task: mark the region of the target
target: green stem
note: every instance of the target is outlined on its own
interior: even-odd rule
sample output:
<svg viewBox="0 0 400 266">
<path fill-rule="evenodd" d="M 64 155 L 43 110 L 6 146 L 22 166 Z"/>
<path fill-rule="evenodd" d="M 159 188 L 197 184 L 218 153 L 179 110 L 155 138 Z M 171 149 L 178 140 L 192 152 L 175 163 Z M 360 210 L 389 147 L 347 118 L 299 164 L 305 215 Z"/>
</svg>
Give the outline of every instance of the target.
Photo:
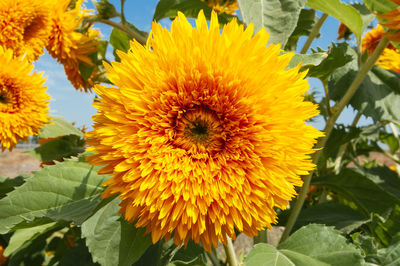
<svg viewBox="0 0 400 266">
<path fill-rule="evenodd" d="M 211 252 L 208 253 L 208 255 L 211 261 L 214 266 L 220 266 L 220 262 L 218 258 L 216 253 L 216 249 L 213 247 L 212 246 Z"/>
<path fill-rule="evenodd" d="M 126 25 L 126 21 L 124 13 L 124 8 L 125 0 L 121 0 L 121 11 L 120 13 L 122 26 L 123 24 L 124 26 Z"/>
<path fill-rule="evenodd" d="M 137 41 L 143 45 L 146 44 L 147 39 L 135 31 L 119 23 L 109 20 L 103 19 L 101 19 L 96 22 L 98 22 L 111 26 L 126 33 L 132 38 L 136 39 Z"/>
<path fill-rule="evenodd" d="M 300 52 L 300 54 L 306 54 L 306 53 L 310 47 L 314 39 L 315 39 L 319 32 L 321 27 L 325 21 L 328 16 L 328 15 L 324 13 L 313 27 L 305 43 Z"/>
<path fill-rule="evenodd" d="M 255 237 L 254 238 L 254 244 L 263 243 L 267 243 L 268 241 L 267 233 L 267 229 L 264 230 L 260 231 L 259 230 L 259 235 Z"/>
<path fill-rule="evenodd" d="M 340 169 L 340 165 L 343 157 L 346 151 L 349 144 L 349 142 L 346 143 L 342 145 L 341 146 L 338 152 L 338 154 L 334 164 L 334 172 L 337 173 L 338 173 Z M 360 111 L 358 111 L 351 125 L 353 127 L 355 127 L 357 124 L 362 115 Z"/>
<path fill-rule="evenodd" d="M 325 127 L 325 136 L 319 139 L 315 147 L 316 151 L 312 158 L 312 162 L 316 165 L 322 152 L 322 149 L 325 145 L 339 116 L 352 97 L 367 74 L 370 70 L 375 64 L 382 52 L 389 42 L 386 38 L 382 38 L 379 43 L 374 52 L 368 59 L 366 63 L 362 65 L 354 80 L 342 98 L 332 109 L 333 114 L 328 120 Z M 312 170 L 308 175 L 303 178 L 304 183 L 299 193 L 298 198 L 291 212 L 286 226 L 280 241 L 281 242 L 287 239 L 295 223 L 302 208 L 310 185 L 314 170 Z"/>
<path fill-rule="evenodd" d="M 325 94 L 326 104 L 328 116 L 328 118 L 331 114 L 330 100 L 329 93 L 326 82 L 323 82 L 323 85 Z"/>
<path fill-rule="evenodd" d="M 233 245 L 231 238 L 228 235 L 227 237 L 227 245 L 224 245 L 225 253 L 226 253 L 227 261 L 228 262 L 230 266 L 238 266 L 238 262 L 236 256 Z"/>
</svg>

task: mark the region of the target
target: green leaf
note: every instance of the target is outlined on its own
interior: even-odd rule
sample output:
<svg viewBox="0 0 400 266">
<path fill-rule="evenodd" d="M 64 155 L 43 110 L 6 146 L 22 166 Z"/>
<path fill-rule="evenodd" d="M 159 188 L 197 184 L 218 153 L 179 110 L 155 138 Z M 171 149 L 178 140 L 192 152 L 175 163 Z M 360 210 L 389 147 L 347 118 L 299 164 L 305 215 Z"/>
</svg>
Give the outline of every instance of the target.
<svg viewBox="0 0 400 266">
<path fill-rule="evenodd" d="M 350 5 L 343 3 L 339 0 L 328 0 L 330 1 L 322 0 L 308 0 L 306 4 L 309 7 L 323 12 L 329 15 L 334 17 L 340 21 L 348 27 L 356 36 L 358 43 L 361 43 L 361 39 L 363 32 L 363 21 L 359 12 L 355 8 Z"/>
<path fill-rule="evenodd" d="M 164 18 L 168 18 L 172 19 L 177 16 L 178 11 L 182 12 L 186 17 L 191 18 L 197 18 L 200 11 L 203 10 L 206 18 L 209 20 L 211 16 L 212 9 L 205 3 L 199 0 L 160 0 L 157 5 L 153 18 L 153 20 L 158 21 Z M 225 13 L 218 14 L 219 24 L 225 24 L 236 17 Z"/>
<path fill-rule="evenodd" d="M 120 199 L 115 199 L 108 204 L 99 209 L 95 214 L 82 224 L 82 236 L 86 239 L 86 243 L 93 257 L 93 261 L 105 266 L 110 265 L 131 265 L 141 257 L 141 256 L 151 244 L 151 240 L 150 236 L 143 236 L 145 231 L 143 228 L 137 229 L 133 224 L 129 224 L 118 214 Z"/>
<path fill-rule="evenodd" d="M 372 167 L 374 168 L 364 169 L 359 169 L 361 174 L 363 174 L 370 180 L 376 184 L 385 191 L 389 194 L 396 198 L 400 201 L 400 179 L 397 174 L 397 173 L 393 171 L 386 167 Z"/>
<path fill-rule="evenodd" d="M 400 124 L 400 105 L 398 104 L 400 101 L 400 74 L 375 66 L 367 75 L 350 101 L 350 105 L 355 109 L 362 112 L 362 114 L 373 118 L 375 122 L 384 121 L 392 121 Z M 328 84 L 329 93 L 332 100 L 339 101 L 354 79 L 358 71 L 358 66 L 355 53 L 354 51 L 353 61 L 338 69 L 332 74 Z"/>
<path fill-rule="evenodd" d="M 287 250 L 306 255 L 333 266 L 352 265 L 361 265 L 363 261 L 360 251 L 353 245 L 349 244 L 346 239 L 337 231 L 330 227 L 322 226 L 324 225 L 311 224 L 300 229 L 294 233 L 285 241 L 278 246 L 278 249 L 282 251 Z"/>
<path fill-rule="evenodd" d="M 85 150 L 83 146 L 85 142 L 81 138 L 75 135 L 68 135 L 58 139 L 51 140 L 36 148 L 28 152 L 28 154 L 42 161 L 48 162 L 51 161 L 78 155 L 78 153 L 84 152 Z"/>
<path fill-rule="evenodd" d="M 195 244 L 193 240 L 189 240 L 187 247 L 182 247 L 178 250 L 170 261 L 172 261 L 167 265 L 170 266 L 181 266 L 185 265 L 200 266 L 206 266 L 206 255 L 204 250 L 200 245 L 196 244 Z"/>
<path fill-rule="evenodd" d="M 395 154 L 399 149 L 400 148 L 398 139 L 392 134 L 390 134 L 386 132 L 381 132 L 379 138 L 379 140 L 386 144 L 389 147 L 391 154 Z"/>
<path fill-rule="evenodd" d="M 12 236 L 11 237 L 9 243 L 7 247 L 4 251 L 4 255 L 7 256 L 11 255 L 12 253 L 18 249 L 25 243 L 29 241 L 31 241 L 40 235 L 41 235 L 59 226 L 60 225 L 56 222 L 53 222 L 49 223 L 33 227 L 16 230 Z"/>
<path fill-rule="evenodd" d="M 396 198 L 385 191 L 379 186 L 365 176 L 351 169 L 346 169 L 337 175 L 321 176 L 312 181 L 313 185 L 323 186 L 331 189 L 343 197 L 352 202 L 363 212 L 365 216 L 369 216 L 370 213 L 377 213 L 383 215 L 393 208 L 398 202 Z"/>
<path fill-rule="evenodd" d="M 79 71 L 82 77 L 85 81 L 89 81 L 88 80 L 91 76 L 95 67 L 93 66 L 88 65 L 84 63 L 80 63 L 79 66 Z"/>
<path fill-rule="evenodd" d="M 243 15 L 243 19 L 246 24 L 254 23 L 255 32 L 258 32 L 261 28 L 265 27 L 270 34 L 269 43 L 273 43 L 276 44 L 281 43 L 283 48 L 287 41 L 297 26 L 300 13 L 305 5 L 306 0 L 258 0 L 254 1 L 238 0 L 241 11 Z"/>
<path fill-rule="evenodd" d="M 314 53 L 310 54 L 295 54 L 292 58 L 287 68 L 292 68 L 296 67 L 299 63 L 302 63 L 302 66 L 301 71 L 302 71 L 313 66 L 318 65 L 322 62 L 322 60 L 326 59 L 328 55 L 327 53 Z"/>
<path fill-rule="evenodd" d="M 331 265 L 335 266 L 350 265 L 362 265 L 363 260 L 359 250 L 352 245 L 347 243 L 346 239 L 337 231 L 329 227 L 313 224 L 301 228 L 290 236 L 287 240 L 282 243 L 276 248 L 267 244 L 259 244 L 255 245 L 246 257 L 243 263 L 247 266 L 271 265 L 276 266 L 292 265 L 301 266 L 314 266 Z"/>
<path fill-rule="evenodd" d="M 332 43 L 332 44 L 329 48 L 328 55 L 319 65 L 312 67 L 311 66 L 307 75 L 311 77 L 319 78 L 321 81 L 325 82 L 336 69 L 345 65 L 353 59 L 353 51 L 351 47 L 346 43 L 342 43 L 336 44 Z"/>
<path fill-rule="evenodd" d="M 131 39 L 126 33 L 120 30 L 114 28 L 111 33 L 110 38 L 110 44 L 115 48 L 113 49 L 124 51 L 122 52 L 126 52 L 128 51 L 130 47 L 130 43 Z"/>
<path fill-rule="evenodd" d="M 363 0 L 364 4 L 372 11 L 380 13 L 385 13 L 397 7 L 397 5 L 393 2 L 389 0 Z"/>
<path fill-rule="evenodd" d="M 48 217 L 54 220 L 60 220 L 73 221 L 78 224 L 82 223 L 91 213 L 91 211 L 101 202 L 100 195 L 104 189 L 102 185 L 108 178 L 108 176 L 96 174 L 99 167 L 90 166 L 88 163 L 78 162 L 76 158 L 51 166 L 46 166 L 41 170 L 35 173 L 32 178 L 26 179 L 26 183 L 12 191 L 4 198 L 0 200 L 0 234 L 7 233 L 16 225 L 24 221 L 31 221 L 37 217 Z"/>
<path fill-rule="evenodd" d="M 92 261 L 92 257 L 90 253 L 83 240 L 79 240 L 74 247 L 73 247 L 69 249 L 65 252 L 57 265 L 62 266 L 76 266 L 74 265 L 81 266 L 98 266 L 98 264 L 97 264 Z"/>
<path fill-rule="evenodd" d="M 398 234 L 392 241 L 392 242 L 382 255 L 383 259 L 384 258 L 381 265 L 384 266 L 389 265 L 391 266 L 400 265 L 400 234 Z"/>
<path fill-rule="evenodd" d="M 47 124 L 42 128 L 40 134 L 39 132 L 39 137 L 42 138 L 54 138 L 62 136 L 71 135 L 75 135 L 81 137 L 83 137 L 83 133 L 63 118 L 61 117 L 53 117 L 52 120 L 53 124 Z"/>
<path fill-rule="evenodd" d="M 16 188 L 16 187 L 20 186 L 25 182 L 25 178 L 22 176 L 17 176 L 19 177 L 11 178 L 6 178 L 0 177 L 0 199 L 6 196 L 6 194 L 10 192 Z"/>
<path fill-rule="evenodd" d="M 334 226 L 338 230 L 344 233 L 349 233 L 355 229 L 368 222 L 370 219 L 359 212 L 347 206 L 334 202 L 326 202 L 319 204 L 313 205 L 303 210 L 300 214 L 297 220 L 293 230 L 294 231 L 301 227 L 311 223 L 324 224 L 330 226 Z"/>
<path fill-rule="evenodd" d="M 351 3 L 352 6 L 360 13 L 363 23 L 362 30 L 361 32 L 363 33 L 371 23 L 375 17 L 375 15 L 370 12 L 370 11 L 364 4 L 360 3 Z"/>
<path fill-rule="evenodd" d="M 286 43 L 285 50 L 292 50 L 292 51 L 296 50 L 298 41 L 301 36 L 308 36 L 311 32 L 311 31 L 318 19 L 315 15 L 315 10 L 311 9 L 302 9 L 300 13 L 296 27 Z"/>
</svg>

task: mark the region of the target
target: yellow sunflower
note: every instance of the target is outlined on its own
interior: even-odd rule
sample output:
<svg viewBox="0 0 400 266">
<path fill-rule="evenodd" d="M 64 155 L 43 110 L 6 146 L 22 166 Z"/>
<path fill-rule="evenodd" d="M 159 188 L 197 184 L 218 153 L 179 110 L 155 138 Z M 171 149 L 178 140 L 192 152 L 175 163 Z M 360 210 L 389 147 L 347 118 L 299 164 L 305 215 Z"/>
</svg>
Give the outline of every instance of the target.
<svg viewBox="0 0 400 266">
<path fill-rule="evenodd" d="M 400 42 L 400 7 L 396 9 L 394 9 L 384 14 L 377 14 L 377 16 L 385 20 L 386 20 L 386 22 L 381 24 L 393 31 L 386 33 L 386 37 L 391 40 L 396 42 Z M 391 1 L 400 6 L 400 0 L 391 0 Z"/>
<path fill-rule="evenodd" d="M 233 15 L 238 8 L 239 8 L 238 5 L 237 0 L 202 0 L 200 1 L 204 2 L 217 13 L 225 13 Z"/>
<path fill-rule="evenodd" d="M 299 73 L 299 68 L 286 69 L 293 54 L 280 55 L 281 51 L 279 44 L 266 47 L 269 35 L 263 30 L 253 36 L 253 24 L 245 29 L 234 21 L 225 25 L 221 35 L 216 13 L 213 11 L 209 29 L 204 14 L 200 12 L 194 29 L 181 12 L 173 22 L 170 32 L 154 22 L 146 48 L 134 41 L 128 53 L 118 52 L 122 62 L 106 66 L 108 77 L 116 87 L 95 86 L 94 90 L 101 97 L 94 105 L 100 113 L 93 117 L 95 129 L 87 134 L 89 149 L 96 153 L 88 159 L 93 165 L 106 165 L 100 172 L 114 175 L 105 184 L 107 188 L 103 196 L 107 197 L 118 193 L 122 201 L 120 211 L 128 221 L 136 221 L 136 227 L 145 227 L 151 234 L 154 243 L 161 238 L 169 239 L 173 235 L 175 244 L 187 243 L 190 237 L 207 250 L 221 242 L 226 243 L 226 235 L 235 239 L 235 228 L 253 237 L 278 219 L 273 207 L 285 209 L 296 193 L 294 186 L 303 185 L 299 175 L 303 175 L 313 168 L 309 155 L 317 137 L 321 136 L 320 132 L 303 122 L 318 114 L 317 107 L 310 102 L 304 101 L 303 95 L 309 88 L 304 72 Z"/>
<path fill-rule="evenodd" d="M 94 65 L 88 56 L 97 50 L 98 41 L 100 37 L 99 32 L 95 29 L 89 28 L 86 33 L 76 32 L 88 10 L 81 10 L 82 0 L 78 0 L 74 8 L 70 10 L 67 10 L 71 0 L 57 0 L 53 9 L 53 14 L 51 18 L 51 32 L 47 48 L 50 54 L 60 62 L 64 67 L 67 77 L 76 89 L 87 91 L 91 89 L 89 85 L 82 76 L 79 67 L 81 63 L 90 66 Z"/>
<path fill-rule="evenodd" d="M 10 50 L 4 50 L 0 45 L 0 65 L 5 67 L 0 67 L 0 145 L 3 151 L 7 149 L 11 150 L 15 147 L 19 140 L 27 140 L 29 135 L 36 135 L 41 127 L 50 120 L 47 115 L 49 99 L 46 89 L 43 85 L 45 81 L 37 72 L 31 73 L 34 67 L 20 57 L 13 57 L 13 52 Z"/>
<path fill-rule="evenodd" d="M 400 52 L 393 44 L 389 43 L 387 47 L 384 50 L 382 54 L 379 58 L 376 64 L 377 65 L 383 68 L 394 71 L 400 73 Z M 365 35 L 362 41 L 362 48 L 363 52 L 367 52 L 370 56 L 373 53 L 380 40 L 385 36 L 385 31 L 382 26 L 378 24 L 376 28 L 373 29 Z"/>
<path fill-rule="evenodd" d="M 0 3 L 0 46 L 7 48 L 12 49 L 16 55 L 25 55 L 26 59 L 31 62 L 39 58 L 39 57 L 43 52 L 48 40 L 49 30 L 49 6 L 47 0 L 40 1 L 34 0 L 2 0 Z"/>
</svg>

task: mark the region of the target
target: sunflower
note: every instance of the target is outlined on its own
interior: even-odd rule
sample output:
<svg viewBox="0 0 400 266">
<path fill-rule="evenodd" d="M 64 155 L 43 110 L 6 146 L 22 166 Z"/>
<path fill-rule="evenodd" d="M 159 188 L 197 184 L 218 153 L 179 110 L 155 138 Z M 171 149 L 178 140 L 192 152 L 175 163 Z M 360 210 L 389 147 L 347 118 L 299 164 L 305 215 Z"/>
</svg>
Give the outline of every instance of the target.
<svg viewBox="0 0 400 266">
<path fill-rule="evenodd" d="M 38 59 L 43 52 L 48 40 L 49 30 L 49 9 L 47 0 L 42 1 L 28 0 L 2 0 L 0 3 L 0 46 L 2 46 L 13 50 L 16 55 L 24 55 L 30 62 Z"/>
<path fill-rule="evenodd" d="M 389 39 L 396 42 L 400 42 L 400 7 L 396 9 L 394 9 L 384 14 L 377 14 L 377 16 L 385 20 L 386 20 L 386 22 L 381 24 L 386 27 L 390 30 L 393 30 L 389 32 L 384 35 Z M 400 6 L 400 0 L 391 0 L 391 1 Z"/>
<path fill-rule="evenodd" d="M 221 35 L 216 13 L 213 11 L 209 29 L 203 12 L 200 12 L 194 29 L 182 13 L 172 22 L 171 33 L 154 22 L 146 48 L 133 41 L 128 53 L 118 52 L 121 63 L 105 64 L 109 78 L 115 87 L 96 85 L 93 90 L 101 97 L 94 105 L 100 113 L 93 117 L 95 129 L 87 134 L 89 149 L 96 154 L 88 158 L 93 165 L 106 165 L 99 172 L 114 175 L 105 183 L 108 187 L 102 196 L 108 197 L 117 193 L 122 200 L 120 211 L 129 222 L 137 221 L 136 227 L 146 227 L 147 232 L 151 232 L 154 243 L 161 238 L 169 239 L 173 235 L 175 244 L 187 243 L 190 237 L 207 250 L 221 242 L 226 243 L 226 235 L 235 239 L 235 228 L 252 237 L 278 220 L 274 208 L 285 209 L 296 193 L 294 186 L 303 185 L 300 176 L 305 174 L 314 167 L 310 160 L 313 144 L 322 134 L 304 121 L 318 114 L 316 106 L 310 102 L 304 101 L 303 95 L 309 88 L 304 72 L 298 73 L 300 66 L 293 69 L 286 69 L 293 54 L 280 55 L 281 51 L 279 44 L 266 47 L 269 35 L 263 30 L 253 37 L 253 24 L 245 29 L 235 20 L 225 25 Z"/>
<path fill-rule="evenodd" d="M 27 140 L 29 135 L 36 135 L 41 127 L 50 120 L 47 115 L 48 111 L 49 95 L 45 92 L 47 88 L 43 86 L 45 80 L 37 72 L 31 73 L 34 67 L 20 57 L 14 57 L 12 51 L 8 49 L 6 50 L 0 47 L 0 65 L 5 67 L 0 68 L 0 143 L 3 152 L 6 149 L 12 150 L 16 145 L 19 140 Z"/>
<path fill-rule="evenodd" d="M 231 15 L 235 14 L 235 11 L 239 8 L 238 5 L 237 0 L 202 0 L 200 1 L 204 2 L 217 13 L 226 13 Z"/>
<path fill-rule="evenodd" d="M 400 52 L 393 44 L 389 43 L 387 47 L 384 50 L 382 54 L 379 58 L 376 64 L 382 68 L 394 71 L 400 73 Z M 385 36 L 385 31 L 382 26 L 378 24 L 376 28 L 373 29 L 365 35 L 362 41 L 362 48 L 363 52 L 367 52 L 370 56 L 373 53 L 380 40 Z"/>
<path fill-rule="evenodd" d="M 55 5 L 51 19 L 51 32 L 47 49 L 52 57 L 56 58 L 64 67 L 67 77 L 76 89 L 87 92 L 90 88 L 89 84 L 82 76 L 80 65 L 93 66 L 92 60 L 88 57 L 98 49 L 97 48 L 99 38 L 99 32 L 95 29 L 89 28 L 86 33 L 76 32 L 79 27 L 85 15 L 89 11 L 81 9 L 82 0 L 77 1 L 74 8 L 68 11 L 70 0 L 57 0 Z"/>
</svg>

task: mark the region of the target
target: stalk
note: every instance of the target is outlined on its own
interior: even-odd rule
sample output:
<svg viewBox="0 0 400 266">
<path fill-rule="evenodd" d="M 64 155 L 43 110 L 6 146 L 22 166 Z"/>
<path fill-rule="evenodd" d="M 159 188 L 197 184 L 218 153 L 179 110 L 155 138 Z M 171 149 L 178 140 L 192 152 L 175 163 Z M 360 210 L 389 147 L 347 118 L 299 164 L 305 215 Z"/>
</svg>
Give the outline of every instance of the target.
<svg viewBox="0 0 400 266">
<path fill-rule="evenodd" d="M 332 109 L 333 114 L 328 119 L 324 130 L 325 132 L 325 136 L 319 139 L 316 145 L 315 149 L 317 150 L 314 154 L 312 158 L 312 163 L 317 164 L 322 151 L 322 149 L 325 145 L 339 116 L 354 94 L 364 79 L 367 74 L 375 64 L 382 52 L 389 42 L 389 40 L 385 38 L 382 38 L 379 43 L 374 52 L 368 59 L 366 63 L 361 67 L 354 80 L 343 97 Z M 287 239 L 294 225 L 303 206 L 310 184 L 314 169 L 308 175 L 304 177 L 304 183 L 299 193 L 298 198 L 290 215 L 287 224 L 280 241 L 281 242 Z"/>
<path fill-rule="evenodd" d="M 96 22 L 98 22 L 111 26 L 126 33 L 132 38 L 136 39 L 139 43 L 143 45 L 146 44 L 147 38 L 144 37 L 135 31 L 119 23 L 109 20 L 103 19 L 101 19 Z"/>
<path fill-rule="evenodd" d="M 328 15 L 324 13 L 319 19 L 312 29 L 305 43 L 300 52 L 300 54 L 306 54 L 316 36 L 317 36 L 319 32 L 321 27 L 325 21 L 328 16 Z"/>
<path fill-rule="evenodd" d="M 239 266 L 234 249 L 232 241 L 230 237 L 228 235 L 227 238 L 227 245 L 224 245 L 225 252 L 227 257 L 227 262 L 228 262 L 230 266 Z"/>
</svg>

